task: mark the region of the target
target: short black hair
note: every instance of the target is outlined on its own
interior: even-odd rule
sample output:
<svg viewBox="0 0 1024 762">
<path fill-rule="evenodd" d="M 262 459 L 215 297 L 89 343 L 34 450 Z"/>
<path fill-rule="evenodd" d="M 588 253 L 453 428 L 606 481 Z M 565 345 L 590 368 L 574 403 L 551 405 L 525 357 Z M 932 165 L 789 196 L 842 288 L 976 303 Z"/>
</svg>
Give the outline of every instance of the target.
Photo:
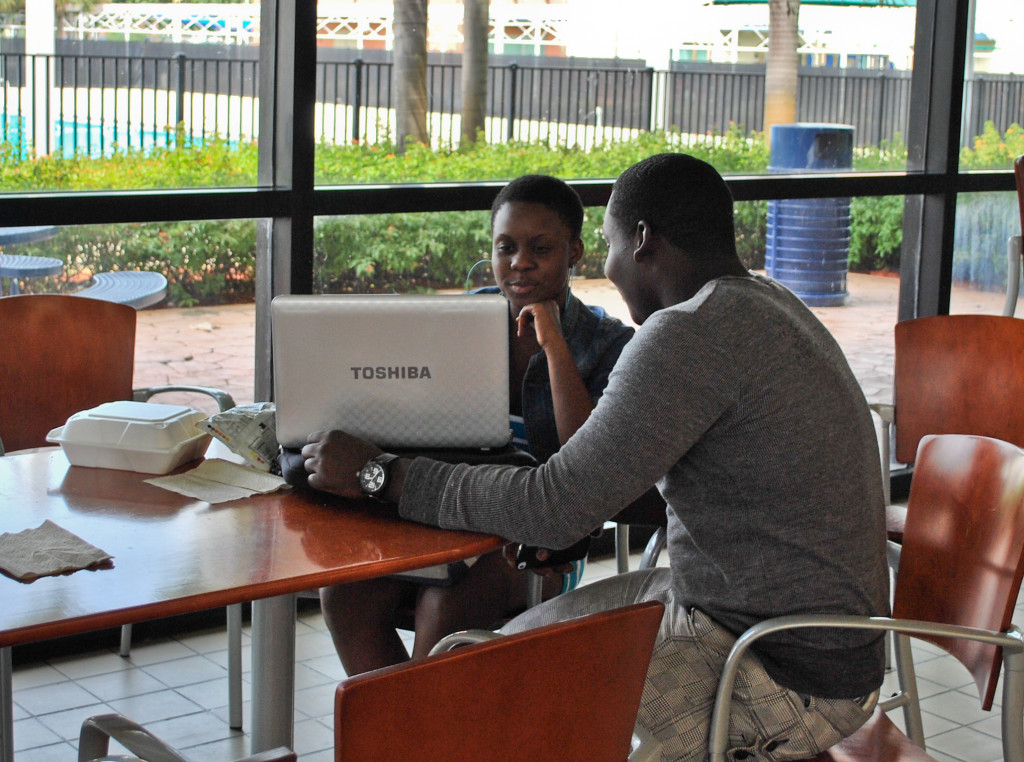
<svg viewBox="0 0 1024 762">
<path fill-rule="evenodd" d="M 625 170 L 613 184 L 611 212 L 616 222 L 631 234 L 640 220 L 644 220 L 660 235 L 674 245 L 692 255 L 736 254 L 732 193 L 720 174 L 708 163 L 690 155 L 679 153 L 662 153 L 647 158 Z"/>
<path fill-rule="evenodd" d="M 560 179 L 548 175 L 532 174 L 522 176 L 510 182 L 499 192 L 491 207 L 491 227 L 499 210 L 505 203 L 533 203 L 540 204 L 554 211 L 569 229 L 573 240 L 581 238 L 584 215 L 584 209 L 580 198 L 576 191 Z"/>
</svg>

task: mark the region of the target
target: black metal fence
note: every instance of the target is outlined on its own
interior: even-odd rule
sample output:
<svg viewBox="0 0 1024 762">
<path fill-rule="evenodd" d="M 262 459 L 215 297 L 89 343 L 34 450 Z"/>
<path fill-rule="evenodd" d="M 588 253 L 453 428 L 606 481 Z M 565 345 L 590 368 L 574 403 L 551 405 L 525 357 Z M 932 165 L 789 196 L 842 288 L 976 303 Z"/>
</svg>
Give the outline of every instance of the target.
<svg viewBox="0 0 1024 762">
<path fill-rule="evenodd" d="M 106 154 L 115 149 L 170 145 L 183 138 L 199 142 L 215 136 L 233 142 L 258 138 L 259 61 L 242 57 L 134 56 L 68 54 L 33 56 L 15 52 L 0 54 L 0 140 L 26 154 L 31 144 L 43 152 Z M 559 144 L 587 146 L 626 138 L 642 130 L 663 129 L 691 137 L 725 133 L 733 126 L 745 133 L 761 130 L 764 101 L 764 66 L 676 64 L 670 72 L 626 65 L 574 65 L 572 58 L 550 66 L 543 58 L 489 67 L 486 138 L 492 142 L 546 140 Z M 877 144 L 907 130 L 910 72 L 820 69 L 802 69 L 798 87 L 798 121 L 853 124 L 857 145 Z M 395 136 L 390 61 L 319 61 L 317 69 L 317 138 L 326 142 L 377 141 Z M 1024 121 L 1024 77 L 985 74 L 968 83 L 965 146 L 990 119 L 1000 131 Z M 428 65 L 429 131 L 434 144 L 457 144 L 461 134 L 461 67 L 455 62 Z"/>
</svg>

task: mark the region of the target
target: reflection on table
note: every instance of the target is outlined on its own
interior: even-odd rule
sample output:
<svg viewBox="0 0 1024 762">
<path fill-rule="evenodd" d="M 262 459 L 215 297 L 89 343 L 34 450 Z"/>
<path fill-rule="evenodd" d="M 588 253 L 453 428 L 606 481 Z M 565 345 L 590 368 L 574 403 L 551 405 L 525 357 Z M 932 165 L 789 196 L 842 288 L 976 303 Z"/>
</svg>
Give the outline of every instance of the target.
<svg viewBox="0 0 1024 762">
<path fill-rule="evenodd" d="M 63 261 L 56 258 L 15 255 L 0 252 L 0 278 L 10 278 L 10 295 L 20 294 L 20 279 L 58 275 L 63 271 Z M 0 250 L 7 246 L 41 241 L 54 237 L 58 231 L 58 226 L 30 226 L 26 227 L 0 227 Z M 2 280 L 0 280 L 0 296 L 2 296 Z"/>
<path fill-rule="evenodd" d="M 182 496 L 146 483 L 147 475 L 124 471 L 70 467 L 62 451 L 49 449 L 0 457 L 0 532 L 19 532 L 49 519 L 114 556 L 114 569 L 43 578 L 27 586 L 0 575 L 0 648 L 253 600 L 253 695 L 252 746 L 254 752 L 282 745 L 293 747 L 295 593 L 315 587 L 368 578 L 479 555 L 500 546 L 500 539 L 472 533 L 443 531 L 399 519 L 393 509 L 367 501 L 342 501 L 320 493 L 284 492 L 214 505 Z M 8 729 L 0 751 L 14 748 Z M 10 728 L 11 705 L 6 703 L 4 728 Z"/>
</svg>

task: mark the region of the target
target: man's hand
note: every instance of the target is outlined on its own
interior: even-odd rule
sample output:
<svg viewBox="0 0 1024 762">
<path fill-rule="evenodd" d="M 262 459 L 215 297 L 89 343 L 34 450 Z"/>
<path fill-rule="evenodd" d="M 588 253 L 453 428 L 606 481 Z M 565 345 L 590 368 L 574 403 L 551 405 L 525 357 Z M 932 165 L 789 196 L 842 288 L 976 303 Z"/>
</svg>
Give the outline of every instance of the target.
<svg viewBox="0 0 1024 762">
<path fill-rule="evenodd" d="M 308 483 L 311 488 L 335 494 L 347 498 L 363 498 L 359 485 L 358 475 L 363 466 L 371 459 L 383 451 L 370 443 L 339 430 L 326 431 L 316 432 L 309 436 L 308 443 L 302 449 L 305 469 L 309 474 Z"/>
<path fill-rule="evenodd" d="M 525 305 L 517 317 L 517 333 L 521 338 L 532 324 L 538 343 L 542 348 L 547 349 L 550 342 L 556 339 L 564 339 L 561 332 L 560 311 L 556 302 L 552 300 Z"/>
<path fill-rule="evenodd" d="M 544 577 L 548 577 L 560 574 L 567 574 L 573 572 L 573 567 L 571 563 L 565 563 L 552 566 L 534 566 L 528 567 L 531 572 Z M 506 562 L 513 568 L 518 569 L 517 559 L 518 553 L 522 545 L 518 543 L 508 543 L 503 548 L 503 555 Z M 549 558 L 552 552 L 548 549 L 540 548 L 536 548 L 536 556 L 539 561 L 544 562 Z"/>
</svg>

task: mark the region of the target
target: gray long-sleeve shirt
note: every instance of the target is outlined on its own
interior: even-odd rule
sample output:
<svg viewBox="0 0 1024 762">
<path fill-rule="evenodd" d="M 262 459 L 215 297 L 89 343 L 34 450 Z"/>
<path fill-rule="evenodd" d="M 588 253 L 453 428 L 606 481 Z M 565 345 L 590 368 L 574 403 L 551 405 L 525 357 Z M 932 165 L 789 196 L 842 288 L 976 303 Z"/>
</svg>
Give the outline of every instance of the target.
<svg viewBox="0 0 1024 762">
<path fill-rule="evenodd" d="M 798 613 L 884 614 L 888 608 L 888 585 L 884 554 L 884 510 L 879 459 L 874 429 L 864 397 L 839 347 L 818 320 L 793 294 L 769 278 L 724 277 L 708 284 L 690 300 L 651 315 L 624 350 L 602 398 L 587 422 L 557 454 L 539 468 L 469 467 L 416 459 L 409 469 L 399 511 L 404 517 L 443 527 L 482 531 L 543 547 L 567 547 L 656 484 L 668 506 L 668 551 L 676 600 L 703 611 L 735 633 L 767 617 Z M 882 679 L 882 642 L 875 633 L 836 630 L 805 630 L 764 640 L 756 650 L 774 679 L 793 690 L 825 697 L 853 697 L 872 691 Z"/>
</svg>

